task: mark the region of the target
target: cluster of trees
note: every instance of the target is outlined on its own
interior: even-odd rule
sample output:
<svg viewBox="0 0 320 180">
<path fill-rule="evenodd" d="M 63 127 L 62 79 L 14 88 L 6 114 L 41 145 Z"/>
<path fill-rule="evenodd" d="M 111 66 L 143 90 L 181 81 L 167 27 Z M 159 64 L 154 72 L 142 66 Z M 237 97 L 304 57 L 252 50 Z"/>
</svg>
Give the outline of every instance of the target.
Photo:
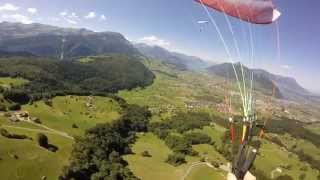
<svg viewBox="0 0 320 180">
<path fill-rule="evenodd" d="M 71 154 L 70 165 L 65 167 L 59 179 L 63 180 L 72 179 L 81 179 L 85 180 L 96 179 L 102 179 L 133 180 L 137 179 L 129 169 L 126 161 L 122 159 L 122 155 L 131 153 L 130 145 L 135 142 L 136 134 L 138 132 L 146 132 L 151 114 L 147 108 L 134 105 L 123 104 L 124 109 L 123 116 L 118 119 L 118 120 L 111 123 L 99 124 L 92 128 L 87 130 L 84 137 L 77 137 Z"/>
<path fill-rule="evenodd" d="M 174 116 L 170 119 L 160 122 L 150 123 L 149 127 L 149 131 L 153 132 L 156 135 L 161 139 L 165 141 L 166 145 L 173 151 L 173 154 L 170 154 L 167 159 L 166 162 L 172 165 L 176 166 L 186 162 L 185 157 L 187 155 L 195 156 L 198 153 L 192 149 L 192 145 L 201 144 L 212 144 L 211 138 L 207 135 L 203 133 L 199 132 L 192 132 L 192 130 L 197 129 L 201 129 L 205 126 L 209 126 L 212 121 L 210 117 L 207 113 L 195 112 L 190 112 L 186 113 L 180 112 Z M 173 134 L 178 133 L 180 134 Z"/>
<path fill-rule="evenodd" d="M 302 122 L 291 119 L 289 119 L 285 117 L 281 117 L 281 119 L 277 120 L 271 120 L 269 124 L 268 122 L 266 129 L 267 127 L 268 132 L 278 134 L 283 134 L 287 133 L 296 138 L 300 138 L 309 141 L 315 145 L 315 146 L 320 147 L 320 135 L 312 132 L 304 127 L 304 125 Z"/>
<path fill-rule="evenodd" d="M 297 154 L 300 160 L 306 162 L 311 165 L 312 168 L 316 169 L 320 169 L 320 161 L 315 159 L 311 156 L 305 153 L 304 152 L 304 151 L 300 149 L 301 150 L 292 150 L 293 153 Z"/>
<path fill-rule="evenodd" d="M 284 117 L 282 117 L 281 120 L 274 120 L 270 123 L 267 124 L 269 124 L 267 128 L 269 132 L 279 134 L 289 133 L 291 135 L 296 138 L 300 138 L 309 141 L 315 145 L 315 146 L 320 147 L 320 135 L 319 135 L 308 130 L 303 126 L 303 123 Z M 320 161 L 315 159 L 311 156 L 305 153 L 301 149 L 297 149 L 296 144 L 290 151 L 298 156 L 300 160 L 308 163 L 315 169 L 320 169 Z M 286 147 L 285 146 L 278 137 L 273 137 L 272 136 L 271 141 L 277 144 L 282 147 Z"/>
<path fill-rule="evenodd" d="M 48 151 L 55 152 L 58 150 L 58 147 L 54 145 L 49 143 L 49 139 L 48 138 L 45 134 L 41 133 L 38 133 L 36 138 L 38 145 L 48 150 Z"/>
<path fill-rule="evenodd" d="M 188 113 L 182 112 L 180 112 L 175 115 L 169 119 L 161 122 L 155 122 L 150 124 L 149 126 L 149 130 L 155 134 L 161 139 L 165 139 L 169 134 L 170 132 L 174 131 L 182 134 L 191 130 L 204 128 L 202 127 L 207 126 L 212 122 L 212 120 L 209 114 L 200 112 L 186 112 Z"/>
<path fill-rule="evenodd" d="M 175 153 L 180 153 L 186 155 L 197 155 L 197 153 L 193 150 L 191 145 L 187 140 L 187 139 L 182 136 L 171 134 L 165 138 L 165 142 L 168 147 Z"/>
<path fill-rule="evenodd" d="M 31 139 L 31 138 L 25 135 L 15 134 L 13 134 L 9 132 L 5 129 L 4 128 L 0 128 L 0 134 L 4 137 L 11 139 Z"/>
<path fill-rule="evenodd" d="M 166 160 L 166 162 L 174 166 L 178 166 L 182 164 L 186 163 L 185 156 L 184 154 L 180 153 L 172 153 L 174 154 L 169 154 Z"/>
<path fill-rule="evenodd" d="M 189 143 L 193 145 L 202 144 L 211 144 L 212 142 L 212 141 L 211 137 L 206 134 L 199 132 L 190 132 L 185 134 L 185 138 Z"/>
<path fill-rule="evenodd" d="M 84 63 L 77 61 L 60 61 L 37 57 L 13 57 L 2 59 L 0 59 L 0 77 L 22 77 L 31 81 L 27 84 L 20 87 L 15 87 L 11 90 L 7 90 L 4 94 L 5 98 L 18 103 L 25 103 L 31 100 L 37 100 L 45 98 L 49 99 L 54 96 L 60 95 L 73 94 L 79 95 L 100 94 L 113 93 L 123 89 L 131 89 L 139 86 L 143 87 L 152 84 L 155 75 L 143 65 L 137 58 L 123 55 L 109 55 L 111 56 L 96 57 L 92 57 L 92 61 Z"/>
<path fill-rule="evenodd" d="M 166 122 L 171 129 L 175 129 L 177 132 L 182 133 L 190 130 L 197 129 L 201 129 L 202 127 L 210 125 L 210 124 L 212 121 L 212 120 L 209 114 L 205 113 L 197 112 L 189 112 L 187 113 L 181 112 L 179 113 L 168 120 Z"/>
<path fill-rule="evenodd" d="M 42 147 L 47 148 L 49 147 L 49 143 L 48 138 L 45 134 L 41 133 L 38 133 L 37 135 L 37 139 L 38 145 Z"/>
</svg>

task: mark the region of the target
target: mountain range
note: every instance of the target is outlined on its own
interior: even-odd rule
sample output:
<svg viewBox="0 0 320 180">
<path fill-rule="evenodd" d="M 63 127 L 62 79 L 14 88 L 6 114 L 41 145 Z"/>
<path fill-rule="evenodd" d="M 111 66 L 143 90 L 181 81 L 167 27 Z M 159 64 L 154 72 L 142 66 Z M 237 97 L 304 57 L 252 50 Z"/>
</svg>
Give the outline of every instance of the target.
<svg viewBox="0 0 320 180">
<path fill-rule="evenodd" d="M 181 53 L 173 52 L 159 46 L 152 46 L 141 43 L 137 43 L 139 44 L 135 44 L 135 47 L 144 55 L 148 57 L 162 61 L 162 62 L 170 64 L 181 70 L 200 70 L 205 68 L 209 66 L 211 64 L 210 63 L 200 58 L 193 56 L 186 55 Z"/>
<path fill-rule="evenodd" d="M 139 51 L 133 47 L 133 46 L 124 36 L 119 33 L 111 32 L 96 32 L 84 29 L 63 28 L 35 23 L 33 24 L 26 24 L 6 22 L 2 22 L 0 25 L 0 48 L 2 51 L 13 52 L 27 52 L 39 56 L 44 56 L 62 59 L 70 59 L 75 57 L 101 54 L 114 53 L 130 55 L 140 55 Z"/>
<path fill-rule="evenodd" d="M 77 57 L 94 55 L 109 54 L 111 53 L 138 56 L 145 56 L 174 66 L 180 70 L 207 70 L 208 74 L 213 74 L 226 77 L 236 78 L 229 75 L 234 74 L 230 64 L 226 63 L 217 65 L 209 62 L 197 57 L 170 51 L 164 48 L 157 46 L 151 46 L 139 43 L 139 44 L 132 43 L 125 38 L 122 34 L 114 32 L 95 32 L 90 30 L 84 29 L 64 28 L 36 23 L 32 24 L 27 24 L 7 22 L 2 22 L 0 25 L 0 56 L 4 57 L 9 56 L 44 56 L 64 60 L 69 60 Z M 271 94 L 274 84 L 276 87 L 276 96 L 290 100 L 296 100 L 300 101 L 312 95 L 308 91 L 299 85 L 295 79 L 287 77 L 276 75 L 260 69 L 250 69 L 244 66 L 245 74 L 254 73 L 256 87 L 267 94 Z"/>
<path fill-rule="evenodd" d="M 300 101 L 304 100 L 312 94 L 297 83 L 297 82 L 294 78 L 277 75 L 273 74 L 261 69 L 251 69 L 243 65 L 244 76 L 247 81 L 253 72 L 255 88 L 263 92 L 268 95 L 272 95 L 273 89 L 275 90 L 275 95 L 276 97 L 294 101 Z M 224 63 L 222 64 L 214 65 L 206 69 L 209 74 L 212 74 L 227 78 L 232 80 L 236 80 L 235 73 L 231 63 Z M 242 75 L 240 62 L 234 65 L 238 75 L 238 79 L 242 80 Z"/>
</svg>

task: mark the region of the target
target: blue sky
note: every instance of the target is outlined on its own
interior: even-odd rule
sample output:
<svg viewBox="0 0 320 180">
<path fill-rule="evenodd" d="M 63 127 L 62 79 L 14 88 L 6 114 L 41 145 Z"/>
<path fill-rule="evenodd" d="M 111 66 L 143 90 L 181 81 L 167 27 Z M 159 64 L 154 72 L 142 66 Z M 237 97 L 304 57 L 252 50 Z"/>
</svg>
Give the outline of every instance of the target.
<svg viewBox="0 0 320 180">
<path fill-rule="evenodd" d="M 0 21 L 18 21 L 26 23 L 36 22 L 74 28 L 86 28 L 98 31 L 114 31 L 122 33 L 131 41 L 142 42 L 160 45 L 168 49 L 194 55 L 216 62 L 229 61 L 222 44 L 212 23 L 201 25 L 195 23 L 200 20 L 209 20 L 203 8 L 191 0 L 53 0 L 0 0 Z M 320 45 L 320 19 L 320 0 L 273 0 L 282 14 L 279 21 L 281 52 L 277 47 L 276 25 L 252 25 L 254 52 L 254 62 L 253 67 L 266 69 L 274 73 L 293 76 L 305 87 L 309 89 L 320 91 L 320 83 L 316 83 L 316 77 L 320 77 Z M 241 59 L 237 55 L 232 36 L 223 15 L 213 10 L 209 11 L 217 23 L 229 47 L 234 61 L 241 61 L 247 65 L 251 64 L 250 54 L 249 25 L 234 18 L 230 18 L 241 53 Z M 280 59 L 278 55 L 280 51 Z"/>
</svg>

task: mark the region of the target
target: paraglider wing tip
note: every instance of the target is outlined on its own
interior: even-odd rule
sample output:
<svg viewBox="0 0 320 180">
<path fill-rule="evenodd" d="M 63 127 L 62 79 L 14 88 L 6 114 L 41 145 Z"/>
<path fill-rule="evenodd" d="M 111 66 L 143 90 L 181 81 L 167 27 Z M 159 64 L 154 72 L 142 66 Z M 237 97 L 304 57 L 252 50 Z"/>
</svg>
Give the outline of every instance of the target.
<svg viewBox="0 0 320 180">
<path fill-rule="evenodd" d="M 272 22 L 276 21 L 281 15 L 281 12 L 276 9 L 273 10 L 273 15 Z"/>
</svg>

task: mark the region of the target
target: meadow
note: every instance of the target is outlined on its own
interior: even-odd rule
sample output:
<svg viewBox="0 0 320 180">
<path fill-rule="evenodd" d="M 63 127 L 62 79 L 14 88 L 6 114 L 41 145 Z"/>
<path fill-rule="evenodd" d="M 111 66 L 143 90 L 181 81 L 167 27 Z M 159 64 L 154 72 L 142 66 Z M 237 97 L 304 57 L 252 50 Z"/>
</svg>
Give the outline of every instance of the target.
<svg viewBox="0 0 320 180">
<path fill-rule="evenodd" d="M 60 135 L 46 128 L 40 127 L 42 126 L 50 128 L 60 132 L 66 133 L 71 136 L 75 136 L 82 135 L 86 129 L 94 126 L 98 123 L 103 123 L 113 121 L 119 117 L 121 109 L 117 102 L 110 98 L 102 97 L 92 97 L 92 109 L 87 108 L 86 104 L 88 97 L 72 96 L 65 96 L 61 97 L 56 97 L 52 99 L 52 104 L 50 107 L 42 101 L 35 102 L 31 105 L 24 105 L 21 110 L 29 112 L 31 117 L 38 117 L 42 124 L 40 125 L 27 122 L 18 122 L 14 123 L 9 121 L 6 117 L 0 116 L 0 128 L 4 128 L 11 133 L 25 135 L 32 138 L 32 140 L 26 139 L 22 140 L 14 139 L 10 139 L 0 136 L 0 159 L 1 179 L 8 179 L 12 180 L 25 179 L 40 179 L 45 176 L 49 180 L 56 180 L 61 172 L 63 167 L 67 165 L 72 148 L 73 140 Z M 58 151 L 52 152 L 39 146 L 36 140 L 36 136 L 39 132 L 44 133 L 48 138 L 50 144 L 58 147 Z M 74 123 L 78 128 L 73 127 Z"/>
</svg>

